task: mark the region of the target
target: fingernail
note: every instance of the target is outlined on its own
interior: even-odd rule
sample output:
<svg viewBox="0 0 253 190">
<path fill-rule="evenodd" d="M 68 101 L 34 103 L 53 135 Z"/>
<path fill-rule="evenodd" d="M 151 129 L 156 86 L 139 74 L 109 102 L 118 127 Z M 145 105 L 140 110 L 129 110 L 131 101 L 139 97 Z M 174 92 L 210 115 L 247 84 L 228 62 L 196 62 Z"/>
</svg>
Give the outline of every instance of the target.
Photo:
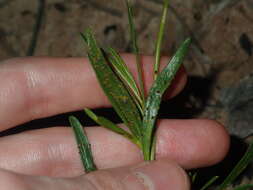
<svg viewBox="0 0 253 190">
<path fill-rule="evenodd" d="M 189 181 L 187 175 L 183 169 L 181 168 L 176 164 L 175 163 L 162 160 L 158 161 L 155 161 L 148 164 L 142 165 L 139 166 L 141 167 L 134 167 L 132 171 L 135 176 L 138 180 L 143 186 L 145 190 L 162 190 L 166 189 L 177 190 L 188 190 L 189 188 Z"/>
</svg>

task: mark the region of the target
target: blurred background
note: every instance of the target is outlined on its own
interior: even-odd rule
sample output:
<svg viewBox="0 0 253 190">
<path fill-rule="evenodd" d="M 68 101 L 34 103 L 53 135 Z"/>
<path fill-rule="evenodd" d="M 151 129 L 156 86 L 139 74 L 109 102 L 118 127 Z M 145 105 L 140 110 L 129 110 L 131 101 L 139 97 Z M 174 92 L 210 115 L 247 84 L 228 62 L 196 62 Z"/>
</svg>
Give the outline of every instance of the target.
<svg viewBox="0 0 253 190">
<path fill-rule="evenodd" d="M 225 125 L 231 134 L 244 140 L 250 140 L 253 130 L 253 0 L 171 0 L 165 38 L 162 51 L 164 55 L 172 55 L 183 40 L 188 37 L 193 38 L 193 45 L 184 65 L 189 75 L 189 79 L 186 89 L 177 97 L 163 104 L 160 117 L 168 118 L 192 118 L 203 117 L 217 120 Z M 84 44 L 79 35 L 85 28 L 91 27 L 101 45 L 111 46 L 121 52 L 131 52 L 128 30 L 127 12 L 124 0 L 30 0 L 0 0 L 0 61 L 11 57 L 28 56 L 56 56 L 67 57 L 86 56 Z M 133 0 L 135 20 L 139 36 L 138 41 L 142 53 L 148 55 L 153 53 L 162 7 L 162 0 Z M 68 114 L 62 116 L 56 116 L 45 120 L 33 121 L 38 126 L 46 123 L 57 124 L 62 121 L 66 123 Z M 100 114 L 109 115 L 116 121 L 111 110 L 97 110 Z M 64 119 L 59 121 L 60 117 Z"/>
</svg>

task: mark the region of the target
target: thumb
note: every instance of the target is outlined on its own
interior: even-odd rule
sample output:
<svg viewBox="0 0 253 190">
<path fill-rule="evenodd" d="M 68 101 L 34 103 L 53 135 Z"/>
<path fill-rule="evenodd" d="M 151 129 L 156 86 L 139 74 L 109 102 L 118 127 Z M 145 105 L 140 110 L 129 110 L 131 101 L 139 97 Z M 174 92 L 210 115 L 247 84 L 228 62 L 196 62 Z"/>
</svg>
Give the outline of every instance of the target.
<svg viewBox="0 0 253 190">
<path fill-rule="evenodd" d="M 144 162 L 138 165 L 130 167 L 119 168 L 107 170 L 101 170 L 88 174 L 82 177 L 90 182 L 94 187 L 94 190 L 106 189 L 111 190 L 190 190 L 188 177 L 184 170 L 175 163 L 162 160 L 158 161 L 148 162 Z"/>
<path fill-rule="evenodd" d="M 5 187 L 5 189 L 10 189 L 9 187 L 14 190 L 28 190 L 26 189 L 40 190 L 44 189 L 51 190 L 68 190 L 72 189 L 79 190 L 189 190 L 190 188 L 189 181 L 187 175 L 182 168 L 180 168 L 177 164 L 163 160 L 158 160 L 160 161 L 146 162 L 135 166 L 118 168 L 105 170 L 100 170 L 71 179 L 66 179 L 42 177 L 34 177 L 17 174 L 10 172 L 5 171 L 5 180 L 0 183 L 1 187 Z M 1 175 L 0 171 L 0 176 L 4 174 L 4 171 Z M 7 175 L 9 180 L 6 180 Z"/>
</svg>

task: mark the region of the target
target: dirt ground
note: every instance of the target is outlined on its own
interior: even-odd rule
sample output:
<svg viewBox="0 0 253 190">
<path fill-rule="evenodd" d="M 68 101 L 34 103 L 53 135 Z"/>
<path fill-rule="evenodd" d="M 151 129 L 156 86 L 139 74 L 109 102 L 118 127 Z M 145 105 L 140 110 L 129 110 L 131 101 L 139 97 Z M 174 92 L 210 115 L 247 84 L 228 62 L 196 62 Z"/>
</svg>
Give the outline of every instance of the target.
<svg viewBox="0 0 253 190">
<path fill-rule="evenodd" d="M 163 55 L 172 55 L 181 42 L 187 37 L 194 39 L 190 52 L 184 64 L 189 75 L 189 81 L 185 91 L 172 101 L 166 102 L 162 107 L 161 117 L 188 118 L 202 117 L 215 119 L 224 124 L 231 133 L 241 138 L 249 138 L 253 133 L 253 0 L 190 0 L 186 1 L 180 0 L 173 0 L 170 5 L 165 39 L 163 45 Z M 89 26 L 93 29 L 100 44 L 112 46 L 121 52 L 130 52 L 130 45 L 128 31 L 126 7 L 123 0 L 47 0 L 0 0 L 0 61 L 8 58 L 22 56 L 85 56 L 84 45 L 78 34 Z M 139 36 L 139 45 L 142 53 L 149 55 L 153 53 L 156 35 L 159 23 L 159 18 L 162 8 L 162 0 L 139 0 L 134 2 L 137 29 Z"/>
</svg>

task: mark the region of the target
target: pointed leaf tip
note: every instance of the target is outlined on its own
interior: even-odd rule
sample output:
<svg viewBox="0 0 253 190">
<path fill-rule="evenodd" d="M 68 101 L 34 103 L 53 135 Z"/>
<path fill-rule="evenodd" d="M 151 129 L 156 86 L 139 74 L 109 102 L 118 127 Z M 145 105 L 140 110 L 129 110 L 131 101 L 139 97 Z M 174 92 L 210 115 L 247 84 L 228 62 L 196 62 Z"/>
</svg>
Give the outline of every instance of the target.
<svg viewBox="0 0 253 190">
<path fill-rule="evenodd" d="M 92 119 L 95 121 L 99 120 L 98 119 L 98 117 L 90 110 L 86 108 L 84 110 L 87 115 Z"/>
<path fill-rule="evenodd" d="M 70 116 L 69 119 L 70 125 L 72 126 L 77 144 L 78 146 L 80 157 L 86 172 L 88 172 L 95 171 L 96 169 L 93 158 L 90 145 L 88 138 L 85 133 L 81 124 L 77 118 L 73 116 Z"/>
</svg>

